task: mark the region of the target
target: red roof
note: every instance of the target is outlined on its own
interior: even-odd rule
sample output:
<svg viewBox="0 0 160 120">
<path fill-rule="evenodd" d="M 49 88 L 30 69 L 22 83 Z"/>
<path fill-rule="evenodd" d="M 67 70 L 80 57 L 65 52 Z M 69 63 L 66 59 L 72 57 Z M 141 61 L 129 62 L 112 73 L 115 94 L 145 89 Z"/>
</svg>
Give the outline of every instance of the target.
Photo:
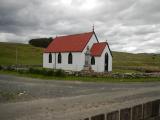
<svg viewBox="0 0 160 120">
<path fill-rule="evenodd" d="M 64 36 L 57 37 L 54 39 L 53 40 L 45 50 L 44 52 L 82 52 L 85 47 L 91 38 L 94 33 L 95 32 L 87 32 L 89 33 L 84 33 L 72 35 Z"/>
<path fill-rule="evenodd" d="M 104 50 L 106 46 L 107 44 L 108 46 L 107 42 L 102 42 L 100 43 L 94 43 L 91 49 L 91 56 L 101 56 L 101 55 Z"/>
</svg>

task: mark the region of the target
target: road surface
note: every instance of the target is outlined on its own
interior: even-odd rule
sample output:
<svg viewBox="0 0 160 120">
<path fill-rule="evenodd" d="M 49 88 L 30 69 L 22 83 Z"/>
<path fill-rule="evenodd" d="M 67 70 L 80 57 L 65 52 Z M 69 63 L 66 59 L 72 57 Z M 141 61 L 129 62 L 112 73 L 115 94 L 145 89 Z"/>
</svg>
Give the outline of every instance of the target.
<svg viewBox="0 0 160 120">
<path fill-rule="evenodd" d="M 74 81 L 64 81 L 48 80 L 30 79 L 32 78 L 17 77 L 9 75 L 0 75 L 0 91 L 19 93 L 20 98 L 13 101 L 6 102 L 2 101 L 0 104 L 0 120 L 78 120 L 83 119 L 91 115 L 93 115 L 114 110 L 121 108 L 125 106 L 130 106 L 157 99 L 160 99 L 160 82 L 146 83 L 93 83 Z"/>
</svg>

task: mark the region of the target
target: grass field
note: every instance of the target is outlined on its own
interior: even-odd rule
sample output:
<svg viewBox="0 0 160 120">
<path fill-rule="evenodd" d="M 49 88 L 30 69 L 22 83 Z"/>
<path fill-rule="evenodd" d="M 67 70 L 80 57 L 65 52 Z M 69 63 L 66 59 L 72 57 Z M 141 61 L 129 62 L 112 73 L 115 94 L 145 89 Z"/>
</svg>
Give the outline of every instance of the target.
<svg viewBox="0 0 160 120">
<path fill-rule="evenodd" d="M 17 55 L 18 61 L 17 62 L 18 64 L 29 65 L 37 65 L 42 64 L 42 56 L 43 50 L 42 48 L 34 47 L 30 45 L 25 44 L 9 43 L 4 43 L 0 42 L 0 65 L 11 65 L 16 64 L 16 48 L 18 52 L 17 51 Z"/>
<path fill-rule="evenodd" d="M 0 65 L 11 65 L 16 64 L 16 49 L 17 47 L 18 55 L 18 59 L 17 63 L 19 64 L 26 65 L 42 65 L 42 57 L 43 49 L 41 48 L 30 46 L 32 45 L 13 43 L 4 43 L 0 42 Z M 140 72 L 135 69 L 138 68 L 142 68 L 156 70 L 160 70 L 160 54 L 135 54 L 119 52 L 113 52 L 113 72 Z"/>
<path fill-rule="evenodd" d="M 141 72 L 138 70 L 142 69 L 154 71 L 160 71 L 160 54 L 149 54 L 143 53 L 135 54 L 129 53 L 117 52 L 113 52 L 113 68 L 114 72 Z"/>
</svg>

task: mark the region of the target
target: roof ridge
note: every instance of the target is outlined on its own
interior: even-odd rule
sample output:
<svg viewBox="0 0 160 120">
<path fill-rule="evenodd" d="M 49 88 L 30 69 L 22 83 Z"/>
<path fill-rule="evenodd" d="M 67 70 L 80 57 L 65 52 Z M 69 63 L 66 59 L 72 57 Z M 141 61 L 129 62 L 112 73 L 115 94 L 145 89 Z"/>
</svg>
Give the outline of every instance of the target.
<svg viewBox="0 0 160 120">
<path fill-rule="evenodd" d="M 79 33 L 67 35 L 62 35 L 58 36 L 58 35 L 54 38 L 63 37 L 72 36 L 85 34 L 93 33 L 93 31 L 89 32 Z"/>
<path fill-rule="evenodd" d="M 108 43 L 105 41 L 103 42 L 98 42 L 101 43 Z"/>
<path fill-rule="evenodd" d="M 106 43 L 107 45 L 107 42 L 98 42 L 100 43 L 95 43 L 93 44 L 97 44 Z"/>
</svg>

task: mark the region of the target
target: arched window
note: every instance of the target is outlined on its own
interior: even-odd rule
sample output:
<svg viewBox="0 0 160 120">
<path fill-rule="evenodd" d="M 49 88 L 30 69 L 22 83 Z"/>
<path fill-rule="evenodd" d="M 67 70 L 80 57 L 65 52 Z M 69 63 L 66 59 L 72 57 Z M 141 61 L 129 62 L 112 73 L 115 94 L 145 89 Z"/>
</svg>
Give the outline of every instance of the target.
<svg viewBox="0 0 160 120">
<path fill-rule="evenodd" d="M 91 61 L 91 65 L 95 65 L 95 60 L 94 56 L 92 56 Z"/>
<path fill-rule="evenodd" d="M 52 63 L 52 55 L 53 54 L 49 53 L 49 63 Z"/>
<path fill-rule="evenodd" d="M 58 56 L 58 63 L 61 63 L 62 61 L 61 53 L 59 53 Z"/>
<path fill-rule="evenodd" d="M 73 54 L 69 53 L 68 58 L 68 64 L 72 64 L 72 55 Z"/>
</svg>

